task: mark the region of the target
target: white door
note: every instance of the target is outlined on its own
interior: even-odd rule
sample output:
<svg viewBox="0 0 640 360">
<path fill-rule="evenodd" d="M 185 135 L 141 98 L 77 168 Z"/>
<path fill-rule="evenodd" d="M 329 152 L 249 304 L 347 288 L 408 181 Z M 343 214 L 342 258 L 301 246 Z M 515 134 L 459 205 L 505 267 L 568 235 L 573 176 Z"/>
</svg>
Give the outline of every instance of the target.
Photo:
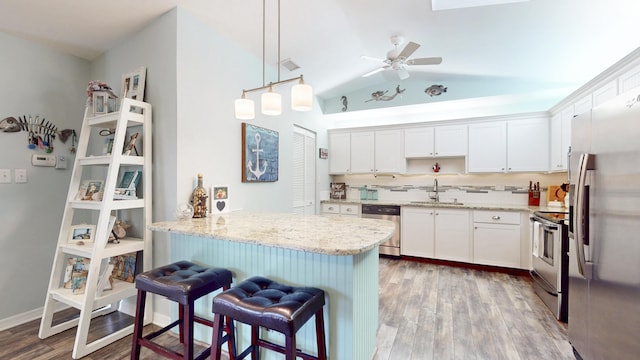
<svg viewBox="0 0 640 360">
<path fill-rule="evenodd" d="M 293 156 L 293 212 L 298 214 L 311 215 L 315 215 L 316 195 L 316 176 L 315 172 L 316 166 L 315 160 L 316 144 L 316 140 L 315 133 L 300 127 L 294 125 Z"/>
</svg>

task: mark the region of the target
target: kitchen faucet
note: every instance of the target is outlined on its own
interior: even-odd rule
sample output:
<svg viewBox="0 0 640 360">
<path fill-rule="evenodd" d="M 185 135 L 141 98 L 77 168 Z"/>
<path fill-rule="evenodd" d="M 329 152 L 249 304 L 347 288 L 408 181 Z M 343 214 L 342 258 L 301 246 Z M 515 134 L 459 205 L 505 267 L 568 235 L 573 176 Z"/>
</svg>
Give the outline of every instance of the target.
<svg viewBox="0 0 640 360">
<path fill-rule="evenodd" d="M 436 202 L 439 202 L 439 195 L 438 182 L 437 178 L 434 179 L 434 183 L 433 190 L 434 194 L 430 195 L 430 198 Z"/>
</svg>

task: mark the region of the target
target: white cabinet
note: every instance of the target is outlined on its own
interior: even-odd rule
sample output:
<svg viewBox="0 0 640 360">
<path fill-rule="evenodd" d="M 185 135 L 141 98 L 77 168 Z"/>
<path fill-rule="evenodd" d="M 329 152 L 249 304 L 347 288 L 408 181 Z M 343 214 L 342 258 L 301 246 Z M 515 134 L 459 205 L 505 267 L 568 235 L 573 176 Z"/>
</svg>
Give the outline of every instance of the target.
<svg viewBox="0 0 640 360">
<path fill-rule="evenodd" d="M 467 125 L 452 125 L 450 126 L 429 127 L 419 128 L 405 129 L 404 134 L 405 149 L 404 154 L 406 158 L 452 157 L 466 156 L 467 152 Z"/>
<path fill-rule="evenodd" d="M 326 215 L 349 216 L 360 217 L 360 205 L 356 204 L 351 204 L 329 203 L 322 203 L 321 208 L 321 214 Z"/>
<path fill-rule="evenodd" d="M 477 264 L 517 268 L 521 268 L 521 239 L 520 214 L 516 212 L 486 211 L 473 211 L 473 262 Z"/>
<path fill-rule="evenodd" d="M 549 167 L 549 131 L 548 118 L 544 117 L 538 117 L 529 119 L 508 121 L 507 126 L 507 171 L 514 172 L 537 171 L 548 171 Z"/>
<path fill-rule="evenodd" d="M 374 173 L 375 167 L 375 155 L 374 151 L 375 141 L 375 133 L 371 131 L 372 132 L 351 132 L 351 173 Z"/>
<path fill-rule="evenodd" d="M 507 129 L 506 122 L 501 121 L 499 122 L 492 122 L 473 124 L 468 125 L 468 172 L 505 172 L 507 141 Z"/>
<path fill-rule="evenodd" d="M 605 84 L 593 93 L 593 107 L 596 107 L 609 100 L 617 96 L 618 94 L 618 83 L 616 79 Z"/>
<path fill-rule="evenodd" d="M 329 174 L 335 174 L 405 173 L 406 169 L 406 160 L 404 156 L 404 134 L 402 129 L 395 129 L 391 130 L 342 132 L 329 134 Z"/>
<path fill-rule="evenodd" d="M 582 98 L 575 103 L 573 107 L 574 111 L 573 110 L 574 115 L 579 115 L 586 112 L 590 111 L 593 106 L 593 99 L 591 94 Z"/>
<path fill-rule="evenodd" d="M 552 117 L 550 121 L 550 166 L 549 171 L 566 171 L 568 166 L 567 161 L 568 152 L 571 142 L 571 123 L 573 116 L 573 107 L 570 107 Z"/>
<path fill-rule="evenodd" d="M 435 212 L 433 208 L 409 207 L 402 206 L 401 211 L 401 232 L 402 236 L 401 243 L 401 255 L 429 258 L 433 258 L 435 254 L 434 251 L 435 242 L 434 235 L 434 216 Z"/>
<path fill-rule="evenodd" d="M 445 260 L 468 262 L 472 262 L 471 249 L 470 224 L 470 216 L 468 210 L 435 208 L 434 227 L 435 246 L 434 248 L 435 258 Z"/>
<path fill-rule="evenodd" d="M 640 64 L 625 73 L 618 78 L 619 84 L 619 94 L 624 93 L 636 87 L 640 86 Z"/>
<path fill-rule="evenodd" d="M 406 162 L 403 151 L 404 137 L 403 131 L 399 129 L 397 130 L 384 130 L 375 132 L 374 159 L 374 168 L 376 173 L 404 173 L 406 169 Z"/>
<path fill-rule="evenodd" d="M 343 174 L 351 172 L 351 137 L 350 133 L 330 133 L 329 136 L 329 174 Z"/>
</svg>

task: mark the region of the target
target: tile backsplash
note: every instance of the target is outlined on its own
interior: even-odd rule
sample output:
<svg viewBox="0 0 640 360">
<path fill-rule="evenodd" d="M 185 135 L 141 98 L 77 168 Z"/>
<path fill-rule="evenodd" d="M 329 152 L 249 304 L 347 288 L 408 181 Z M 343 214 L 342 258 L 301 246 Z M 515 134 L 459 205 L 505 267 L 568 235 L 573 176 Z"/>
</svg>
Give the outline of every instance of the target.
<svg viewBox="0 0 640 360">
<path fill-rule="evenodd" d="M 527 204 L 529 181 L 539 182 L 541 186 L 541 205 L 546 205 L 546 188 L 551 185 L 560 185 L 567 182 L 567 172 L 541 174 L 537 173 L 495 174 L 449 174 L 427 175 L 381 175 L 377 176 L 369 175 L 350 175 L 332 176 L 332 182 L 343 182 L 347 184 L 347 199 L 356 200 L 360 199 L 360 190 L 366 185 L 368 189 L 377 189 L 379 201 L 424 201 L 429 200 L 429 196 L 434 193 L 434 179 L 438 179 L 438 190 L 440 201 L 457 201 L 469 204 L 495 204 L 516 205 Z"/>
</svg>

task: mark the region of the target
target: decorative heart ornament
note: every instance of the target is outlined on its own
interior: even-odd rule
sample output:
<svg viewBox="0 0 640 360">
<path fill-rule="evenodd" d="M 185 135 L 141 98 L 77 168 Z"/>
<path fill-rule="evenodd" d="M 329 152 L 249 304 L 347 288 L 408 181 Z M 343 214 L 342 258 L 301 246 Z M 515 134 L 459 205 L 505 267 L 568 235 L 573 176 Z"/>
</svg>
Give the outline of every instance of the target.
<svg viewBox="0 0 640 360">
<path fill-rule="evenodd" d="M 216 208 L 220 211 L 221 211 L 225 208 L 225 204 L 226 205 L 224 201 L 217 201 L 216 206 Z"/>
</svg>

